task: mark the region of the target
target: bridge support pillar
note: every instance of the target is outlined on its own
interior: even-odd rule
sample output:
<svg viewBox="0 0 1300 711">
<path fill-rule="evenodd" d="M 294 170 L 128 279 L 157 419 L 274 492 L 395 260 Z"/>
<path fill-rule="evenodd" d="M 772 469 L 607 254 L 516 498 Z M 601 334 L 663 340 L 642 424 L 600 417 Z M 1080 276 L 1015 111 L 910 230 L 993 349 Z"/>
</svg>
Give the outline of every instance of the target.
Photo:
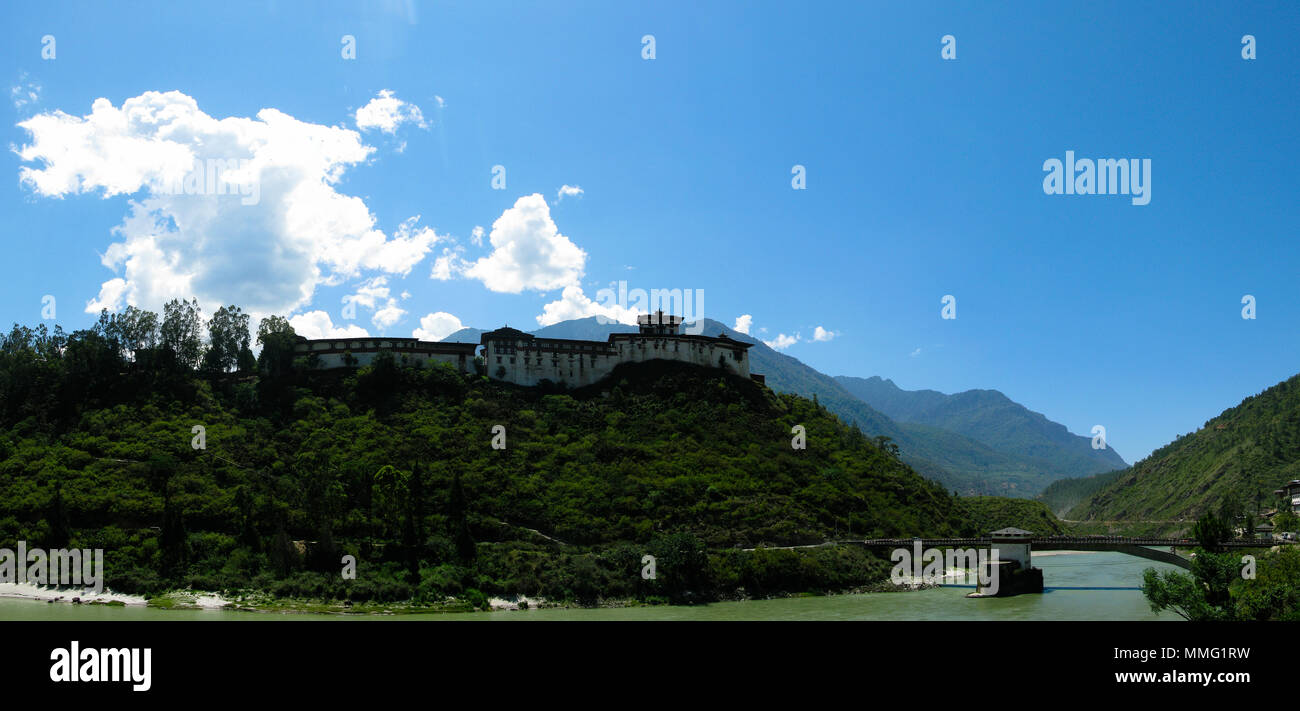
<svg viewBox="0 0 1300 711">
<path fill-rule="evenodd" d="M 990 560 L 996 552 L 997 563 L 989 562 L 989 569 L 985 573 L 991 583 L 986 586 L 982 585 L 967 597 L 1004 597 L 1028 593 L 1040 593 L 1044 590 L 1042 570 L 1032 566 L 1032 553 L 1031 544 L 1034 534 L 1029 531 L 1009 527 L 991 533 Z"/>
</svg>

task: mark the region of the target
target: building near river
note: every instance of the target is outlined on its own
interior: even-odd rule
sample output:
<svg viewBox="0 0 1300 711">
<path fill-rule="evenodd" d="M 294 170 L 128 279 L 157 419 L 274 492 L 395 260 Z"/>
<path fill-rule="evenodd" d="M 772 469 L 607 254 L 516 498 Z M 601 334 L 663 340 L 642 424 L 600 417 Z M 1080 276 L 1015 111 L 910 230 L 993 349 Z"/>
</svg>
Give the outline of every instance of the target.
<svg viewBox="0 0 1300 711">
<path fill-rule="evenodd" d="M 761 376 L 750 376 L 748 350 L 752 345 L 723 336 L 713 337 L 681 333 L 682 317 L 659 312 L 638 316 L 638 333 L 612 333 L 605 341 L 543 338 L 508 327 L 484 333 L 479 344 L 422 341 L 414 338 L 359 337 L 308 340 L 299 338 L 294 355 L 309 358 L 314 367 L 328 369 L 370 365 L 380 353 L 390 352 L 400 365 L 419 367 L 434 363 L 446 363 L 463 373 L 474 373 L 474 361 L 481 347 L 488 377 L 524 386 L 535 386 L 547 382 L 574 388 L 592 384 L 608 376 L 620 364 L 659 360 L 671 360 L 722 369 L 736 375 L 761 381 Z"/>
</svg>

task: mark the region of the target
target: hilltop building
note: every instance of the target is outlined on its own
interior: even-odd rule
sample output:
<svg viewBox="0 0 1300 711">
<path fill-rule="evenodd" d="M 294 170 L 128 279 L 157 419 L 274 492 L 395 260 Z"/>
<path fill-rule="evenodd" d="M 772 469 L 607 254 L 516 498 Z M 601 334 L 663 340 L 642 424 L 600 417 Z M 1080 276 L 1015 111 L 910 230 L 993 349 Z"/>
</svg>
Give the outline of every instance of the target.
<svg viewBox="0 0 1300 711">
<path fill-rule="evenodd" d="M 481 334 L 481 344 L 420 341 L 413 338 L 370 338 L 300 339 L 295 348 L 296 355 L 314 358 L 315 368 L 359 367 L 372 363 L 380 352 L 391 352 L 401 365 L 414 366 L 437 362 L 448 363 L 461 372 L 473 373 L 474 359 L 481 346 L 488 377 L 524 386 L 535 386 L 545 381 L 579 387 L 595 383 L 607 376 L 620 364 L 653 360 L 672 360 L 719 368 L 736 375 L 761 381 L 761 376 L 750 374 L 748 352 L 751 345 L 725 336 L 715 337 L 681 334 L 682 317 L 660 312 L 638 316 L 639 333 L 613 333 L 604 341 L 542 338 L 508 327 Z"/>
<path fill-rule="evenodd" d="M 533 386 L 545 380 L 577 387 L 594 383 L 609 375 L 619 364 L 660 359 L 687 362 L 703 366 L 719 367 L 742 377 L 750 377 L 748 355 L 750 345 L 724 336 L 714 337 L 681 334 L 682 318 L 660 312 L 638 316 L 639 333 L 613 333 L 604 341 L 591 341 L 541 338 L 510 328 L 504 328 L 482 334 L 488 376 L 520 385 Z"/>
<path fill-rule="evenodd" d="M 478 345 L 471 343 L 450 343 L 422 341 L 414 338 L 360 337 L 309 340 L 301 337 L 295 345 L 295 356 L 315 357 L 315 367 L 325 369 L 348 367 L 359 367 L 371 364 L 379 353 L 387 351 L 392 353 L 399 364 L 407 366 L 437 362 L 449 363 L 459 371 L 468 373 L 473 371 L 473 361 Z"/>
<path fill-rule="evenodd" d="M 1300 480 L 1291 480 L 1281 488 L 1274 491 L 1275 495 L 1284 500 L 1285 503 L 1290 506 L 1292 511 L 1300 513 Z"/>
</svg>

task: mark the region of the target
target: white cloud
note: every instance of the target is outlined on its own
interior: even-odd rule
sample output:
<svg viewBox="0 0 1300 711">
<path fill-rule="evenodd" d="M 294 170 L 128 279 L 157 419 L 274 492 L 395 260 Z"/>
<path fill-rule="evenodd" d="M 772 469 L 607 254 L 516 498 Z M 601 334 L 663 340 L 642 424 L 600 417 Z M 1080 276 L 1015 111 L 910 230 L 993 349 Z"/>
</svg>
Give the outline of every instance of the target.
<svg viewBox="0 0 1300 711">
<path fill-rule="evenodd" d="M 910 357 L 914 358 L 918 356 L 922 353 L 922 348 L 918 346 L 915 350 L 910 353 Z"/>
<path fill-rule="evenodd" d="M 127 288 L 126 281 L 120 278 L 116 278 L 103 283 L 98 296 L 86 304 L 85 313 L 97 314 L 104 309 L 114 313 L 123 307 L 122 298 Z"/>
<path fill-rule="evenodd" d="M 436 94 L 434 97 L 437 103 L 439 108 L 445 108 L 446 102 L 444 98 Z"/>
<path fill-rule="evenodd" d="M 586 296 L 580 286 L 566 286 L 562 292 L 561 299 L 545 304 L 543 313 L 535 318 L 540 325 L 545 326 L 572 319 L 600 316 L 616 322 L 634 325 L 639 311 L 634 308 L 625 307 L 615 303 L 603 304 L 593 301 Z"/>
<path fill-rule="evenodd" d="M 384 307 L 376 311 L 372 317 L 372 321 L 378 328 L 382 330 L 398 322 L 407 312 L 398 306 L 396 299 L 389 299 Z"/>
<path fill-rule="evenodd" d="M 38 83 L 28 81 L 28 76 L 25 72 L 20 75 L 18 83 L 10 89 L 11 100 L 15 110 L 22 110 L 26 105 L 38 103 L 42 87 Z"/>
<path fill-rule="evenodd" d="M 455 315 L 440 311 L 428 314 L 420 319 L 420 327 L 411 332 L 413 336 L 419 339 L 429 341 L 440 341 L 448 336 L 465 327 Z"/>
<path fill-rule="evenodd" d="M 39 164 L 19 168 L 20 183 L 44 198 L 84 193 L 131 196 L 128 211 L 100 261 L 117 275 L 105 283 L 93 304 L 126 303 L 157 311 L 168 299 L 197 297 L 201 304 L 238 304 L 256 318 L 273 313 L 289 314 L 310 303 L 317 286 L 336 284 L 369 273 L 406 274 L 442 239 L 429 228 L 416 228 L 416 217 L 405 221 L 390 238 L 375 226 L 376 219 L 362 199 L 337 192 L 336 187 L 349 167 L 364 162 L 375 149 L 364 144 L 356 131 L 300 121 L 269 107 L 250 117 L 214 118 L 201 111 L 194 99 L 180 92 L 150 92 L 125 100 L 119 109 L 106 99 L 97 99 L 83 118 L 56 111 L 38 114 L 17 124 L 31 134 L 32 142 L 16 150 L 22 161 Z M 244 162 L 235 174 L 257 193 L 252 203 L 228 181 L 232 194 L 221 194 L 196 171 L 215 160 Z"/>
<path fill-rule="evenodd" d="M 557 202 L 562 200 L 566 197 L 572 197 L 581 196 L 584 192 L 582 188 L 578 186 L 572 186 L 565 184 L 557 191 Z"/>
<path fill-rule="evenodd" d="M 400 320 L 407 312 L 398 305 L 398 300 L 390 295 L 390 290 L 387 285 L 387 277 L 379 276 L 362 283 L 353 294 L 343 297 L 343 302 L 358 304 L 373 310 L 372 323 L 382 331 Z"/>
<path fill-rule="evenodd" d="M 315 339 L 345 337 L 363 337 L 369 335 L 365 329 L 355 324 L 337 327 L 333 325 L 329 314 L 320 310 L 315 310 L 291 317 L 289 321 L 296 334 L 308 339 Z"/>
<path fill-rule="evenodd" d="M 481 226 L 475 226 L 472 231 L 471 236 L 471 242 L 477 246 L 481 246 L 485 232 L 484 228 Z"/>
<path fill-rule="evenodd" d="M 775 350 L 783 350 L 796 343 L 801 340 L 801 336 L 797 333 L 792 336 L 781 333 L 773 340 L 765 340 L 764 343 Z"/>
<path fill-rule="evenodd" d="M 733 326 L 733 330 L 743 334 L 749 334 L 752 323 L 752 315 L 746 314 L 737 317 Z"/>
<path fill-rule="evenodd" d="M 442 281 L 446 281 L 463 274 L 470 268 L 471 264 L 461 257 L 464 248 L 458 247 L 443 248 L 442 254 L 436 258 L 431 270 L 430 278 Z"/>
<path fill-rule="evenodd" d="M 534 193 L 520 198 L 493 223 L 489 238 L 493 250 L 487 257 L 481 258 L 465 271 L 468 276 L 481 280 L 488 289 L 498 292 L 519 293 L 526 289 L 542 291 L 579 285 L 583 275 L 587 254 L 559 231 L 549 213 L 549 208 L 542 195 Z"/>
<path fill-rule="evenodd" d="M 363 131 L 376 129 L 389 134 L 394 134 L 400 125 L 407 122 L 414 123 L 421 128 L 428 127 L 418 106 L 401 100 L 395 97 L 393 91 L 384 89 L 380 91 L 377 96 L 355 113 L 356 126 Z"/>
<path fill-rule="evenodd" d="M 823 342 L 832 340 L 839 333 L 827 330 L 821 326 L 817 326 L 814 331 L 813 340 Z"/>
</svg>

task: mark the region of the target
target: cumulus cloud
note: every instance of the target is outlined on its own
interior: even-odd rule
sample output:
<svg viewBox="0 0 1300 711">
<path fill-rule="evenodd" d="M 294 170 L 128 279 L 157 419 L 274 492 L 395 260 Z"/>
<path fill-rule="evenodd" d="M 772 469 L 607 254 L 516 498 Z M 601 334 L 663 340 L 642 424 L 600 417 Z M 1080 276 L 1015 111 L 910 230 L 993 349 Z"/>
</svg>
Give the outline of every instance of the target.
<svg viewBox="0 0 1300 711">
<path fill-rule="evenodd" d="M 566 197 L 572 197 L 581 196 L 584 192 L 582 188 L 578 186 L 572 186 L 565 184 L 557 191 L 557 202 L 562 200 Z"/>
<path fill-rule="evenodd" d="M 364 131 L 377 130 L 393 135 L 402 123 L 413 123 L 422 128 L 428 127 L 418 106 L 398 99 L 391 90 L 380 90 L 377 97 L 355 112 L 356 127 Z"/>
<path fill-rule="evenodd" d="M 87 302 L 85 312 L 94 314 L 106 309 L 111 312 L 115 312 L 123 307 L 122 298 L 127 288 L 127 282 L 119 277 L 103 283 L 97 297 Z"/>
<path fill-rule="evenodd" d="M 440 256 L 436 258 L 431 270 L 430 277 L 435 280 L 446 281 L 463 274 L 468 270 L 471 264 L 462 258 L 463 248 L 457 246 L 444 248 Z"/>
<path fill-rule="evenodd" d="M 587 254 L 558 230 L 550 215 L 549 207 L 541 194 L 534 194 L 520 198 L 493 223 L 488 239 L 493 249 L 488 256 L 479 259 L 464 271 L 466 275 L 481 280 L 488 289 L 498 292 L 519 293 L 526 289 L 545 291 L 579 285 L 583 275 Z"/>
<path fill-rule="evenodd" d="M 343 298 L 343 303 L 353 305 L 351 311 L 355 312 L 355 306 L 360 305 L 374 311 L 371 320 L 375 326 L 382 330 L 398 322 L 407 312 L 398 305 L 398 300 L 390 295 L 390 290 L 387 284 L 387 277 L 380 276 L 368 280 L 357 287 L 356 292 Z M 350 317 L 345 309 L 345 317 Z"/>
<path fill-rule="evenodd" d="M 88 115 L 78 117 L 59 111 L 38 114 L 17 124 L 31 134 L 31 143 L 14 150 L 25 164 L 19 171 L 20 183 L 42 197 L 87 193 L 132 196 L 128 210 L 100 261 L 115 273 L 88 307 L 128 304 L 156 310 L 171 298 L 197 297 L 202 304 L 238 304 L 253 316 L 290 313 L 309 304 L 316 288 L 372 273 L 407 274 L 440 239 L 431 228 L 417 228 L 415 217 L 401 224 L 391 238 L 376 227 L 376 220 L 363 200 L 335 190 L 348 167 L 365 161 L 375 148 L 365 145 L 357 131 L 300 121 L 271 107 L 260 110 L 255 117 L 214 118 L 200 110 L 196 101 L 182 92 L 147 92 L 115 107 L 105 98 L 95 100 Z M 211 179 L 213 164 L 227 166 L 227 172 Z M 235 187 L 256 187 L 255 201 Z"/>
<path fill-rule="evenodd" d="M 561 298 L 545 305 L 542 314 L 535 318 L 542 327 L 567 320 L 597 316 L 616 322 L 632 325 L 636 324 L 637 309 L 623 306 L 613 303 L 604 304 L 596 302 L 587 297 L 580 286 L 568 286 L 563 289 Z"/>
<path fill-rule="evenodd" d="M 455 332 L 465 327 L 458 318 L 452 314 L 440 311 L 428 314 L 421 318 L 419 327 L 412 332 L 413 336 L 419 339 L 429 341 L 440 341 Z"/>
<path fill-rule="evenodd" d="M 765 340 L 764 343 L 775 350 L 783 350 L 796 343 L 801 340 L 801 336 L 797 333 L 791 336 L 782 333 L 772 340 Z"/>
<path fill-rule="evenodd" d="M 832 340 L 837 335 L 837 332 L 826 330 L 821 326 L 817 326 L 814 331 L 813 340 L 823 342 Z"/>
<path fill-rule="evenodd" d="M 327 311 L 315 310 L 291 317 L 289 321 L 296 334 L 308 339 L 336 338 L 341 337 L 364 337 L 369 335 L 364 328 L 354 324 L 335 327 Z"/>
<path fill-rule="evenodd" d="M 481 226 L 475 226 L 471 233 L 471 242 L 478 247 L 482 245 L 483 238 L 485 235 L 485 229 Z"/>
<path fill-rule="evenodd" d="M 736 317 L 734 324 L 732 329 L 743 334 L 749 334 L 752 323 L 752 315 L 747 314 Z"/>
</svg>

